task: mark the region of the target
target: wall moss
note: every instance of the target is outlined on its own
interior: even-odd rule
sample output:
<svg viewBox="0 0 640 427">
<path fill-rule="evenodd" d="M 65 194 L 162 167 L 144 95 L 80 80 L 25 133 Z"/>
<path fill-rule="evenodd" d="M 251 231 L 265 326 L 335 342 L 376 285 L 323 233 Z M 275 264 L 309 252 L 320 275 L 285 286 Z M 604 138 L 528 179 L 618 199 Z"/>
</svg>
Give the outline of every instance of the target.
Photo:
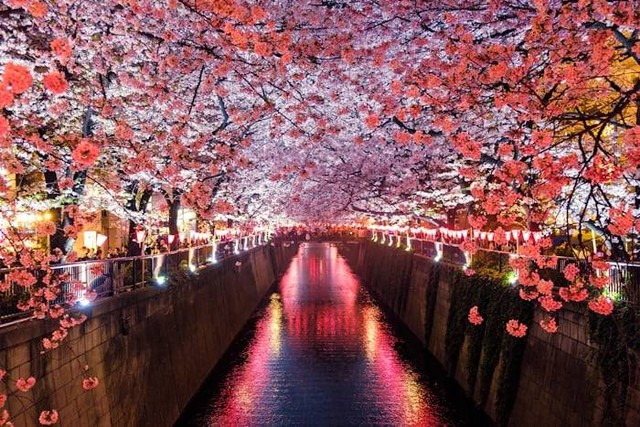
<svg viewBox="0 0 640 427">
<path fill-rule="evenodd" d="M 477 396 L 483 406 L 486 402 L 495 376 L 497 386 L 495 405 L 496 421 L 501 425 L 507 424 L 518 387 L 520 368 L 527 340 L 512 337 L 506 333 L 505 326 L 508 320 L 516 319 L 527 325 L 531 324 L 533 316 L 533 304 L 520 299 L 516 291 L 497 276 L 480 275 L 466 276 L 458 271 L 453 273 L 454 278 L 445 342 L 445 366 L 453 376 L 465 337 L 468 345 L 465 365 L 469 390 Z M 485 321 L 479 326 L 472 325 L 468 320 L 469 308 L 477 306 Z"/>
<path fill-rule="evenodd" d="M 600 423 L 604 426 L 612 426 L 625 425 L 625 409 L 628 397 L 628 391 L 632 375 L 636 370 L 637 362 L 637 353 L 640 349 L 640 312 L 638 307 L 624 303 L 618 303 L 610 316 L 604 316 L 588 311 L 588 326 L 590 339 L 595 345 L 589 355 L 592 363 L 598 368 L 604 389 L 600 392 L 604 400 L 604 407 Z"/>
</svg>

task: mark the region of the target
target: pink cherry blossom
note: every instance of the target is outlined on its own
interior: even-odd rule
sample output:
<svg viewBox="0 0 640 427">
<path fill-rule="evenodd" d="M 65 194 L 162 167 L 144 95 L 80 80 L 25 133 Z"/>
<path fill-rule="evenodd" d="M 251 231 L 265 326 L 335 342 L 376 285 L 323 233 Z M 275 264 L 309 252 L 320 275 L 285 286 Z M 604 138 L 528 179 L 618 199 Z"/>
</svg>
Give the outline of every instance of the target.
<svg viewBox="0 0 640 427">
<path fill-rule="evenodd" d="M 37 380 L 33 377 L 28 377 L 27 379 L 21 378 L 19 378 L 16 382 L 16 386 L 19 390 L 23 392 L 27 392 L 29 390 L 35 385 L 36 381 Z"/>
<path fill-rule="evenodd" d="M 601 295 L 600 296 L 590 301 L 589 301 L 588 305 L 589 309 L 596 313 L 606 316 L 610 315 L 613 311 L 614 307 L 613 300 L 612 302 L 611 298 Z"/>
<path fill-rule="evenodd" d="M 562 303 L 559 301 L 555 300 L 552 296 L 548 295 L 541 297 L 538 300 L 543 309 L 549 312 L 553 312 L 558 310 L 562 307 Z"/>
<path fill-rule="evenodd" d="M 98 378 L 96 377 L 89 377 L 84 379 L 83 378 L 82 385 L 83 389 L 86 391 L 96 388 L 99 384 Z"/>
<path fill-rule="evenodd" d="M 479 314 L 479 311 L 478 306 L 473 306 L 470 310 L 468 316 L 468 318 L 469 322 L 476 326 L 482 324 L 483 320 L 484 321 L 483 317 Z"/>
<path fill-rule="evenodd" d="M 546 320 L 544 319 L 540 320 L 539 324 L 542 329 L 551 334 L 557 332 L 558 328 L 555 318 L 550 318 Z"/>
<path fill-rule="evenodd" d="M 65 92 L 69 87 L 67 82 L 63 74 L 57 71 L 53 71 L 45 75 L 43 81 L 45 88 L 54 94 L 61 94 Z"/>
<path fill-rule="evenodd" d="M 15 94 L 21 94 L 31 87 L 33 79 L 29 70 L 24 66 L 10 62 L 5 65 L 3 76 L 3 82 L 9 90 Z"/>
<path fill-rule="evenodd" d="M 39 423 L 42 425 L 51 425 L 56 424 L 59 418 L 59 413 L 55 410 L 53 409 L 49 411 L 42 411 L 40 414 L 39 419 Z"/>
<path fill-rule="evenodd" d="M 507 322 L 506 327 L 507 332 L 514 337 L 521 338 L 525 336 L 527 331 L 527 326 L 521 323 L 514 319 L 512 319 Z"/>
<path fill-rule="evenodd" d="M 100 149 L 95 145 L 91 143 L 86 140 L 84 140 L 73 150 L 72 157 L 77 166 L 82 169 L 85 169 L 89 167 L 94 164 L 100 153 Z"/>
</svg>

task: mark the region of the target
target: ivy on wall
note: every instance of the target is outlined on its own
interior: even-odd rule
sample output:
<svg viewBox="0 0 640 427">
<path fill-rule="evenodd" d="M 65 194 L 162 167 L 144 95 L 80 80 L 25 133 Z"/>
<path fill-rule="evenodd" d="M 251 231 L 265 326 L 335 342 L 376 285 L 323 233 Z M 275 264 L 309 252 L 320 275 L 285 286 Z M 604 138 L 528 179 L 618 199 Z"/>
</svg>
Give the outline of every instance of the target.
<svg viewBox="0 0 640 427">
<path fill-rule="evenodd" d="M 506 333 L 505 326 L 508 320 L 515 319 L 529 326 L 533 319 L 533 305 L 529 302 L 521 300 L 514 289 L 505 283 L 500 275 L 483 272 L 470 277 L 458 272 L 452 272 L 452 291 L 445 343 L 446 368 L 453 375 L 458 364 L 458 359 L 466 338 L 467 346 L 467 357 L 465 361 L 467 384 L 472 394 L 478 397 L 482 406 L 486 403 L 493 381 L 496 385 L 495 411 L 498 424 L 506 425 L 515 400 L 520 374 L 520 368 L 527 340 L 512 337 Z M 472 326 L 467 319 L 470 307 L 477 305 L 485 320 L 481 325 Z"/>
<path fill-rule="evenodd" d="M 428 344 L 430 339 L 433 328 L 433 320 L 435 311 L 438 288 L 442 269 L 440 264 L 431 263 L 429 266 L 429 273 L 426 285 L 425 294 L 425 333 L 424 342 Z"/>
<path fill-rule="evenodd" d="M 604 426 L 616 426 L 625 424 L 625 408 L 627 401 L 629 385 L 638 362 L 637 353 L 640 349 L 640 312 L 638 308 L 624 303 L 618 303 L 610 316 L 604 316 L 588 311 L 588 326 L 590 339 L 595 345 L 592 349 L 590 356 L 591 361 L 599 370 L 604 388 L 601 394 L 604 400 L 604 407 L 600 423 Z"/>
</svg>

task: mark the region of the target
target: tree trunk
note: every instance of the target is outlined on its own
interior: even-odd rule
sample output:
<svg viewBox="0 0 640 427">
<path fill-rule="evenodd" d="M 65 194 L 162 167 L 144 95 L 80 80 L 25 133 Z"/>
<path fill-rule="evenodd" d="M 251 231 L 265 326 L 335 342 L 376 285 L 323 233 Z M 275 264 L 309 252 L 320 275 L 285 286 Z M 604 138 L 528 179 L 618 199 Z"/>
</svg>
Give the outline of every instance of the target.
<svg viewBox="0 0 640 427">
<path fill-rule="evenodd" d="M 131 196 L 127 203 L 127 209 L 133 212 L 139 212 L 146 213 L 147 207 L 153 193 L 150 189 L 145 189 L 142 194 L 138 202 L 138 186 L 135 182 L 130 188 Z M 138 224 L 132 219 L 129 220 L 128 229 L 127 256 L 138 256 L 142 255 L 142 245 L 137 240 L 137 235 L 136 235 Z"/>
<path fill-rule="evenodd" d="M 180 244 L 180 239 L 178 225 L 178 216 L 179 210 L 181 206 L 181 199 L 180 195 L 174 192 L 174 198 L 169 202 L 169 234 L 175 236 L 174 240 L 170 247 L 171 251 L 179 249 Z"/>
</svg>

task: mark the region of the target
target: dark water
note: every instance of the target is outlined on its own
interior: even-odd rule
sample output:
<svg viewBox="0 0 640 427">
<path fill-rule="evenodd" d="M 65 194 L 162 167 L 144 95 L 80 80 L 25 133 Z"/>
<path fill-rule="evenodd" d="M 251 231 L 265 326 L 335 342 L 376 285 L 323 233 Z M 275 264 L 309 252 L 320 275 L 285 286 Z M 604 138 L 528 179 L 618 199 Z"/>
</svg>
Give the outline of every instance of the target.
<svg viewBox="0 0 640 427">
<path fill-rule="evenodd" d="M 372 300 L 334 247 L 327 244 L 304 244 L 274 293 L 258 312 L 186 410 L 177 426 L 237 425 L 242 426 L 286 425 L 413 425 L 440 426 L 485 425 L 484 420 L 429 364 L 415 342 L 393 326 L 386 315 Z"/>
</svg>

